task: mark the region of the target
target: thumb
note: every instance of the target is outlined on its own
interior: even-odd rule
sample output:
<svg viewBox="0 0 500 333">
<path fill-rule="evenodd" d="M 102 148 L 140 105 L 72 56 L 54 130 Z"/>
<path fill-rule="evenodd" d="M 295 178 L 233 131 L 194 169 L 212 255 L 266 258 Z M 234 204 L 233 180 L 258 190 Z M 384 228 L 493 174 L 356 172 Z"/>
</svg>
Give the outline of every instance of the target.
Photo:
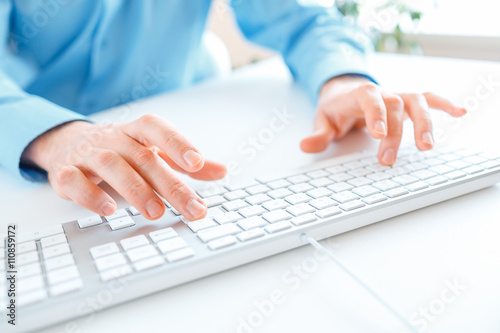
<svg viewBox="0 0 500 333">
<path fill-rule="evenodd" d="M 326 114 L 322 111 L 318 110 L 315 120 L 314 131 L 311 135 L 305 138 L 301 141 L 300 146 L 303 151 L 307 153 L 315 153 L 320 152 L 326 149 L 330 143 L 334 140 L 336 134 L 336 130 L 330 122 Z"/>
</svg>

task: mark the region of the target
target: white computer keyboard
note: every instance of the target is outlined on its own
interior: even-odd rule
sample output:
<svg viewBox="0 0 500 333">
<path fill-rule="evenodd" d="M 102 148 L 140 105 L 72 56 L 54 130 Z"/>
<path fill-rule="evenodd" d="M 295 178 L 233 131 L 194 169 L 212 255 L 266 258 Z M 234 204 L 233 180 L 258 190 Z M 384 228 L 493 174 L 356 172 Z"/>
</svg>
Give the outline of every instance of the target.
<svg viewBox="0 0 500 333">
<path fill-rule="evenodd" d="M 106 293 L 119 281 L 123 289 L 98 309 L 108 307 L 303 245 L 298 236 L 304 233 L 316 239 L 325 238 L 489 186 L 500 181 L 500 156 L 463 149 L 443 148 L 423 153 L 413 148 L 401 148 L 396 165 L 389 167 L 380 165 L 373 153 L 362 152 L 320 162 L 299 173 L 250 180 L 234 184 L 211 183 L 198 192 L 209 206 L 208 217 L 190 223 L 167 203 L 167 212 L 160 220 L 148 221 L 133 207 L 118 210 L 113 216 L 105 217 L 95 215 L 30 233 L 17 234 L 16 259 L 14 266 L 8 265 L 8 238 L 0 239 L 0 316 L 5 319 L 7 306 L 12 301 L 7 292 L 11 285 L 5 277 L 15 270 L 17 324 L 15 328 L 19 331 L 32 330 L 96 311 L 84 303 Z M 16 331 L 3 319 L 0 323 L 0 332 Z"/>
</svg>

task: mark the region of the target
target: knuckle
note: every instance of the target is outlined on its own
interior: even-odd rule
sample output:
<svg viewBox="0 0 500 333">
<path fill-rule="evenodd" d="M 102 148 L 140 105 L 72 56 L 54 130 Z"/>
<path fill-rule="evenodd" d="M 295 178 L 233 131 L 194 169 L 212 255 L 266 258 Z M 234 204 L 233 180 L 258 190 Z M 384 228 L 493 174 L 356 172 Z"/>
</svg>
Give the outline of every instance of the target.
<svg viewBox="0 0 500 333">
<path fill-rule="evenodd" d="M 377 89 L 377 85 L 375 83 L 371 82 L 364 82 L 358 86 L 358 90 L 360 91 L 364 91 L 375 90 Z"/>
<path fill-rule="evenodd" d="M 96 153 L 94 159 L 95 159 L 95 163 L 100 167 L 106 167 L 111 165 L 117 161 L 118 155 L 116 152 L 107 150 L 105 151 L 101 151 Z"/>
<path fill-rule="evenodd" d="M 403 108 L 404 104 L 404 102 L 402 98 L 398 95 L 391 95 L 384 98 L 385 104 L 392 109 L 400 110 Z"/>
<path fill-rule="evenodd" d="M 168 190 L 168 194 L 169 198 L 174 197 L 178 197 L 184 194 L 187 190 L 187 186 L 183 181 L 179 180 L 175 180 L 169 185 Z"/>
<path fill-rule="evenodd" d="M 73 167 L 65 166 L 59 169 L 56 173 L 56 175 L 55 179 L 57 184 L 61 187 L 63 187 L 67 185 L 73 178 L 76 174 L 76 170 Z"/>
<path fill-rule="evenodd" d="M 146 193 L 148 189 L 148 185 L 142 180 L 133 180 L 127 187 L 127 191 L 131 197 L 138 197 L 144 195 L 144 193 Z"/>
<path fill-rule="evenodd" d="M 146 114 L 138 119 L 140 123 L 147 126 L 153 124 L 157 122 L 159 117 L 157 115 L 151 114 Z"/>
<path fill-rule="evenodd" d="M 181 134 L 178 132 L 174 130 L 172 131 L 170 131 L 166 136 L 164 140 L 164 144 L 167 146 L 171 145 L 175 145 L 175 143 L 181 140 Z"/>
<path fill-rule="evenodd" d="M 133 157 L 132 157 L 135 163 L 138 167 L 142 167 L 143 166 L 148 165 L 154 162 L 156 158 L 156 154 L 151 150 L 146 148 L 145 149 L 141 149 L 134 153 Z"/>
</svg>

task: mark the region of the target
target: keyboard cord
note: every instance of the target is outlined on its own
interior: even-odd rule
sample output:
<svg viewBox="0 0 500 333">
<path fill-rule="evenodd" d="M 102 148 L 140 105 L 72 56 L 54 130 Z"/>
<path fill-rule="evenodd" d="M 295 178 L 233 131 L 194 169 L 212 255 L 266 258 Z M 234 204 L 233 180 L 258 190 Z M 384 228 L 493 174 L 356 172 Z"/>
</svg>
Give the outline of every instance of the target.
<svg viewBox="0 0 500 333">
<path fill-rule="evenodd" d="M 314 239 L 309 236 L 305 234 L 300 234 L 300 240 L 308 243 L 322 253 L 327 255 L 330 260 L 334 262 L 337 266 L 355 281 L 359 285 L 367 291 L 378 303 L 382 305 L 400 322 L 411 332 L 415 333 L 419 333 L 417 329 L 413 326 L 399 313 L 386 301 L 371 288 L 353 273 L 345 266 L 334 256 L 332 252 L 327 249 Z"/>
</svg>

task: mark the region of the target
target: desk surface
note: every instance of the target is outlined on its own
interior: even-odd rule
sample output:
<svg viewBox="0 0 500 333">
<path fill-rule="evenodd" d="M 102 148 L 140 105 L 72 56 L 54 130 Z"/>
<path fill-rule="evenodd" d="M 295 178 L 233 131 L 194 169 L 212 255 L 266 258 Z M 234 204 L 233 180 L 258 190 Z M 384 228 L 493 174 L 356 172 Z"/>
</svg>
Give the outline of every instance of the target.
<svg viewBox="0 0 500 333">
<path fill-rule="evenodd" d="M 333 250 L 341 261 L 394 305 L 402 313 L 428 332 L 500 332 L 500 241 L 500 211 L 498 207 L 500 189 L 499 185 L 324 240 L 323 244 Z M 393 318 L 330 262 L 316 261 L 312 247 L 306 246 L 97 313 L 92 316 L 75 321 L 80 332 L 135 332 L 139 331 L 204 332 L 252 332 L 403 332 Z M 94 116 L 97 121 L 128 121 L 146 113 L 156 113 L 169 119 L 191 139 L 207 157 L 218 161 L 238 163 L 240 172 L 231 176 L 252 175 L 309 164 L 314 161 L 363 149 L 375 149 L 378 144 L 363 131 L 358 131 L 331 145 L 325 153 L 310 155 L 300 152 L 299 141 L 311 131 L 314 108 L 300 88 L 294 84 L 280 59 L 273 59 L 237 71 L 229 77 L 204 83 L 191 89 L 159 96 L 104 112 Z M 434 91 L 470 108 L 471 112 L 466 118 L 457 120 L 437 112 L 433 114 L 437 142 L 493 147 L 497 144 L 500 100 L 500 64 L 485 62 L 383 55 L 376 55 L 370 61 L 374 75 L 385 87 L 399 91 Z M 88 212 L 73 203 L 58 198 L 48 185 L 36 185 L 16 180 L 0 169 L 0 199 L 2 210 L 2 230 L 7 222 L 18 222 L 21 231 L 87 216 Z M 276 112 L 287 113 L 290 119 L 281 131 L 272 133 L 252 158 L 237 148 L 267 128 Z M 66 323 L 50 328 L 45 332 L 70 332 Z M 412 142 L 411 122 L 405 125 L 404 142 Z M 271 303 L 272 293 L 282 293 L 278 303 Z"/>
</svg>

